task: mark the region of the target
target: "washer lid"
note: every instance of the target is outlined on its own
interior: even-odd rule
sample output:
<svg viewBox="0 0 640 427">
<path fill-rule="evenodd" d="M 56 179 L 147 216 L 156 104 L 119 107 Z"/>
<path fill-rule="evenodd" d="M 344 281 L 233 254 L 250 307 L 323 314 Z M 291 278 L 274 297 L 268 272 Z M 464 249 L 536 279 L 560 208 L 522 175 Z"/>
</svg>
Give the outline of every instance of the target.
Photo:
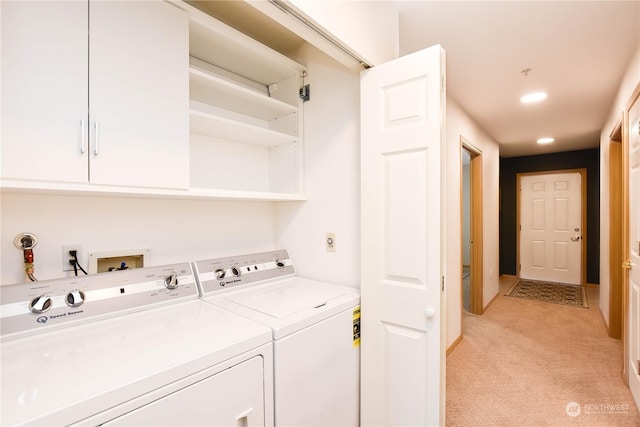
<svg viewBox="0 0 640 427">
<path fill-rule="evenodd" d="M 313 287 L 300 281 L 289 281 L 276 284 L 248 293 L 239 293 L 225 298 L 235 303 L 276 318 L 283 318 L 305 310 L 319 308 L 342 296 L 347 295 L 348 288 L 342 288 L 318 282 Z"/>
</svg>

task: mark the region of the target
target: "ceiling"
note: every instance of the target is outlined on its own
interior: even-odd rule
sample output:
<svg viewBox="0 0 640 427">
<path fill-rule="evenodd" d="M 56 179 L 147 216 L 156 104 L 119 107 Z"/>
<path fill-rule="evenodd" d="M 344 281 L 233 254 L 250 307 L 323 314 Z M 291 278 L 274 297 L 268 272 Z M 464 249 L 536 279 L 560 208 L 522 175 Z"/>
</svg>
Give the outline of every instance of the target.
<svg viewBox="0 0 640 427">
<path fill-rule="evenodd" d="M 615 99 L 622 77 L 639 45 L 640 37 L 640 1 L 442 1 L 414 1 L 400 3 L 400 56 L 434 44 L 442 44 L 447 56 L 447 92 L 478 124 L 488 135 L 500 144 L 500 156 L 509 157 L 590 148 L 599 146 L 600 134 Z M 526 92 L 545 90 L 549 98 L 538 104 L 521 104 L 519 99 Z M 544 136 L 553 136 L 556 142 L 542 147 L 534 141 Z M 521 72 L 530 69 L 526 76 Z"/>
<path fill-rule="evenodd" d="M 491 138 L 499 143 L 501 156 L 510 157 L 593 148 L 599 146 L 600 134 L 615 99 L 621 79 L 640 43 L 640 1 L 398 1 L 400 17 L 400 56 L 440 43 L 447 54 L 447 92 Z M 284 54 L 295 52 L 303 42 L 298 36 L 258 15 L 245 2 L 229 1 L 198 1 L 193 4 Z M 545 90 L 549 97 L 541 103 L 524 105 L 518 100 L 525 92 Z M 537 138 L 551 136 L 557 141 L 545 146 L 536 144 Z M 526 76 L 522 71 L 530 69 Z"/>
</svg>

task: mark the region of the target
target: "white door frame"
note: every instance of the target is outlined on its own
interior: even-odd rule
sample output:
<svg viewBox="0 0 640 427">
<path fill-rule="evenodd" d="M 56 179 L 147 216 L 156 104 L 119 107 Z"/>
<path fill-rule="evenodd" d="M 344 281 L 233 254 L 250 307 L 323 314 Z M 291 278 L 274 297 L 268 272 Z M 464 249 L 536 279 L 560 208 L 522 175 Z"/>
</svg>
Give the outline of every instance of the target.
<svg viewBox="0 0 640 427">
<path fill-rule="evenodd" d="M 461 135 L 460 138 L 461 150 L 466 150 L 469 154 L 471 158 L 470 171 L 470 209 L 471 213 L 470 236 L 472 242 L 471 246 L 470 263 L 470 312 L 474 314 L 482 314 L 484 310 L 483 280 L 483 185 L 482 150 L 474 146 L 471 142 Z M 464 290 L 461 291 L 461 307 L 464 307 L 463 298 Z M 462 199 L 463 185 L 461 184 L 461 207 L 462 205 Z M 461 309 L 460 314 L 462 323 L 463 308 Z M 463 234 L 462 229 L 463 225 L 461 221 L 461 237 Z M 461 182 L 462 184 L 462 168 L 461 170 Z"/>
<path fill-rule="evenodd" d="M 516 241 L 516 254 L 517 276 L 519 277 L 521 268 L 520 257 L 521 219 L 521 189 L 521 178 L 524 176 L 547 175 L 567 173 L 581 173 L 581 231 L 582 238 L 581 255 L 581 285 L 586 286 L 587 246 L 587 210 L 586 205 L 587 183 L 587 168 L 577 168 L 575 169 L 556 170 L 519 173 L 516 176 L 517 201 L 516 214 L 517 218 Z"/>
</svg>

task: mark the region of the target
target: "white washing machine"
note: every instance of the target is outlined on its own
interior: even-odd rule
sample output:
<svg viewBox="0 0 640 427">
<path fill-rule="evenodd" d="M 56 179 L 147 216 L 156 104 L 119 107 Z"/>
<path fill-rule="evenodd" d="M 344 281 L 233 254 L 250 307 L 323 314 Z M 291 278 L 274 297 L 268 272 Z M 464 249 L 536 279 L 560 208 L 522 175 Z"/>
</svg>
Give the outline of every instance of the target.
<svg viewBox="0 0 640 427">
<path fill-rule="evenodd" d="M 360 295 L 356 289 L 307 279 L 296 276 L 293 264 L 286 250 L 199 261 L 195 263 L 196 275 L 205 301 L 265 325 L 272 329 L 274 348 L 274 381 L 275 423 L 278 427 L 301 426 L 359 426 Z"/>
<path fill-rule="evenodd" d="M 0 287 L 1 304 L 0 382 L 1 390 L 0 425 L 168 425 L 273 426 L 273 383 L 271 329 L 206 303 L 198 298 L 198 291 L 190 263 L 180 264 L 5 286 Z"/>
</svg>

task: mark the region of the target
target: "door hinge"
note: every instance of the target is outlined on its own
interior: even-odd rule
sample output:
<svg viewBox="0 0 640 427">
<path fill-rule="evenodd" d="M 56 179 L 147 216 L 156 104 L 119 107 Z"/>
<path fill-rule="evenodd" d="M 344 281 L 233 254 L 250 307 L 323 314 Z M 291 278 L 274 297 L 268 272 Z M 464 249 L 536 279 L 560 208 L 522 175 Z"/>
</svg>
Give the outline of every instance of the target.
<svg viewBox="0 0 640 427">
<path fill-rule="evenodd" d="M 445 77 L 443 76 L 441 76 L 441 91 L 444 92 L 445 90 Z"/>
<path fill-rule="evenodd" d="M 444 276 L 441 276 L 441 291 L 444 292 L 445 286 L 445 280 Z"/>
</svg>

